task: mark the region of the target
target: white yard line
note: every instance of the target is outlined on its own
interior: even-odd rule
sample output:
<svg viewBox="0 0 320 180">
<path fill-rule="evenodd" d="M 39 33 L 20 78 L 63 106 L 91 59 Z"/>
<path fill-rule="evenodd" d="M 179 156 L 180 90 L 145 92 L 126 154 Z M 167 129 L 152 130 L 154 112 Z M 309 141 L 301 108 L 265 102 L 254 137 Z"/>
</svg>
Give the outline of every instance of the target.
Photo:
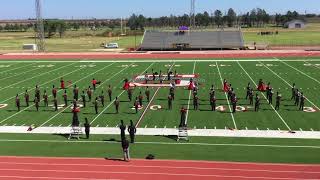
<svg viewBox="0 0 320 180">
<path fill-rule="evenodd" d="M 115 99 L 111 101 L 106 108 L 105 108 L 92 120 L 90 124 L 94 124 L 92 123 L 95 122 L 95 120 L 99 118 L 115 101 Z M 154 62 L 150 64 L 145 70 L 140 73 L 140 75 L 141 75 L 149 69 L 155 62 Z M 117 97 L 120 98 L 120 97 L 125 91 L 124 89 Z"/>
<path fill-rule="evenodd" d="M 16 74 L 11 76 L 7 76 L 3 78 L 0 79 L 1 80 L 3 80 L 15 77 L 20 75 L 23 74 L 34 71 L 42 68 L 31 68 L 31 70 L 25 71 L 21 73 Z"/>
<path fill-rule="evenodd" d="M 295 70 L 306 76 L 311 79 L 315 81 L 319 84 L 320 84 L 320 81 L 319 81 L 316 79 L 312 77 L 300 70 L 294 67 L 283 61 L 279 59 L 275 58 L 275 59 L 284 64 L 288 66 L 289 67 L 290 67 Z"/>
<path fill-rule="evenodd" d="M 4 71 L 0 72 L 0 74 L 1 74 L 11 71 L 19 69 L 30 66 L 38 63 L 35 61 L 33 62 L 35 63 L 28 64 L 24 66 L 18 67 Z"/>
<path fill-rule="evenodd" d="M 308 61 L 304 61 L 305 63 L 308 63 L 312 65 L 312 67 L 315 67 L 315 68 L 320 69 L 320 67 L 317 66 L 313 64 L 312 64 L 309 62 Z M 313 62 L 311 61 L 311 62 Z"/>
<path fill-rule="evenodd" d="M 12 115 L 1 121 L 0 120 L 0 124 L 17 115 L 34 106 L 34 104 L 30 106 Z M 102 70 L 114 64 L 115 63 L 113 63 L 109 64 L 108 66 L 106 66 L 102 69 L 100 70 Z M 61 89 L 57 91 L 57 93 L 63 90 L 65 89 Z M 71 85 L 71 84 L 67 86 L 68 87 L 72 86 Z M 79 80 L 75 82 L 74 83 L 81 81 Z M 47 96 L 49 97 L 53 96 L 51 95 Z M 42 99 L 39 103 L 43 101 Z M 91 75 L 91 74 L 87 76 L 87 77 Z M 81 80 L 83 79 L 85 78 L 81 78 Z M 100 71 L 99 69 L 98 71 Z M 93 72 L 92 74 L 94 74 Z"/>
<path fill-rule="evenodd" d="M 54 79 L 53 79 L 42 84 L 39 84 L 40 89 L 41 87 L 41 86 L 45 85 L 51 82 L 61 78 L 62 77 L 58 77 Z M 85 68 L 86 67 L 81 67 L 83 68 L 80 68 L 65 74 L 62 76 L 66 76 L 80 70 Z M 15 98 L 17 96 L 13 96 L 9 98 L 2 101 L 1 103 L 3 103 L 7 101 Z M 35 87 L 31 88 L 33 89 L 27 89 L 30 91 L 35 89 Z M 20 95 L 25 93 L 24 91 L 20 93 L 18 94 Z"/>
<path fill-rule="evenodd" d="M 160 89 L 160 87 L 158 87 L 150 101 L 143 112 L 136 124 L 135 127 L 138 127 L 140 123 L 148 109 L 152 102 L 154 98 Z"/>
<path fill-rule="evenodd" d="M 190 106 L 190 102 L 192 93 L 192 90 L 189 90 L 189 94 L 187 108 L 186 117 L 185 124 L 187 124 L 188 120 L 189 110 Z M 194 74 L 195 73 L 196 63 L 198 61 L 194 61 L 193 70 L 192 74 Z"/>
<path fill-rule="evenodd" d="M 73 104 L 71 104 L 65 108 L 61 111 L 60 111 L 56 114 L 40 125 L 39 127 L 41 127 L 59 115 L 66 110 L 70 108 Z M 109 65 L 104 67 L 103 68 L 96 71 L 80 79 L 73 83 L 75 83 L 79 82 L 101 71 L 114 64 L 115 63 L 113 63 Z M 129 67 L 127 67 L 123 69 L 106 80 L 101 84 L 100 85 L 100 86 L 107 81 L 108 81 L 120 73 L 127 68 Z"/>
<path fill-rule="evenodd" d="M 0 91 L 4 89 L 6 89 L 13 86 L 29 80 L 33 79 L 37 77 L 42 76 L 44 75 L 60 69 L 70 66 L 76 63 L 71 63 L 73 64 L 68 64 L 70 65 L 59 67 L 61 68 L 54 69 L 50 71 L 43 73 L 40 74 L 32 77 L 30 78 L 25 79 L 21 81 L 15 83 L 0 89 Z"/>
<path fill-rule="evenodd" d="M 153 101 L 153 100 L 157 94 L 160 89 L 160 87 L 158 87 L 150 101 L 144 110 L 142 114 L 136 124 L 135 127 L 138 127 L 140 123 L 143 118 L 149 107 Z M 172 68 L 175 64 L 175 61 L 171 66 L 169 70 L 170 72 Z"/>
<path fill-rule="evenodd" d="M 231 113 L 230 112 L 234 125 L 235 129 L 237 129 L 237 127 L 233 113 L 231 111 L 232 111 L 230 103 L 228 99 L 227 93 L 225 92 L 224 92 L 226 99 L 226 100 L 228 104 L 228 106 Z M 222 78 L 218 63 L 216 61 L 216 66 L 219 74 L 222 86 L 223 86 L 224 82 L 223 83 L 223 78 Z"/>
<path fill-rule="evenodd" d="M 289 83 L 283 78 L 276 73 L 264 64 L 261 62 L 259 63 L 263 64 L 263 66 L 269 70 L 280 79 L 284 82 L 291 88 L 292 88 L 292 85 Z M 311 101 L 306 97 L 307 101 L 309 102 L 319 110 L 320 110 L 320 108 L 317 106 Z"/>
<path fill-rule="evenodd" d="M 270 105 L 274 111 L 278 116 L 286 127 L 290 130 L 291 130 L 291 129 L 283 118 L 278 112 L 277 109 L 276 111 L 274 107 L 271 103 Z M 255 85 L 256 87 L 257 85 L 256 83 L 248 73 L 239 62 L 238 60 L 237 62 L 238 64 L 241 68 L 251 80 Z M 261 93 L 266 100 L 267 100 L 267 98 L 264 93 Z"/>
</svg>

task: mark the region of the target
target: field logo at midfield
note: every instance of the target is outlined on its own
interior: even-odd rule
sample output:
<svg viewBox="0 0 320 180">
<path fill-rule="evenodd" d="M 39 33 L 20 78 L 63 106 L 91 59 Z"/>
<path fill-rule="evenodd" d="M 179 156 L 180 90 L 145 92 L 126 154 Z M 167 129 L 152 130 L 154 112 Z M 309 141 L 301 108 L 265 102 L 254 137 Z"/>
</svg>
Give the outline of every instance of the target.
<svg viewBox="0 0 320 180">
<path fill-rule="evenodd" d="M 11 66 L 12 65 L 0 65 L 0 68 L 7 68 Z"/>
<path fill-rule="evenodd" d="M 135 64 L 129 65 L 131 64 L 124 64 L 117 67 L 121 67 L 124 68 L 129 67 L 135 67 L 139 66 Z"/>
<path fill-rule="evenodd" d="M 304 107 L 303 111 L 305 112 L 312 113 L 317 112 L 317 110 L 312 107 Z"/>
<path fill-rule="evenodd" d="M 230 67 L 232 65 L 228 64 L 229 65 L 224 64 L 219 64 L 220 67 Z M 211 64 L 208 66 L 212 67 L 216 67 L 216 64 Z"/>
<path fill-rule="evenodd" d="M 161 109 L 162 109 L 161 105 L 152 105 L 151 107 L 150 105 L 150 109 L 155 111 Z"/>
<path fill-rule="evenodd" d="M 264 65 L 268 67 L 278 66 L 280 65 L 272 64 L 256 64 L 257 67 L 263 67 Z"/>
<path fill-rule="evenodd" d="M 48 65 L 42 65 L 32 66 L 34 67 L 43 68 L 47 67 L 48 68 L 56 66 L 51 64 L 50 64 Z"/>
<path fill-rule="evenodd" d="M 0 104 L 0 109 L 2 109 L 8 106 L 8 104 Z"/>
</svg>

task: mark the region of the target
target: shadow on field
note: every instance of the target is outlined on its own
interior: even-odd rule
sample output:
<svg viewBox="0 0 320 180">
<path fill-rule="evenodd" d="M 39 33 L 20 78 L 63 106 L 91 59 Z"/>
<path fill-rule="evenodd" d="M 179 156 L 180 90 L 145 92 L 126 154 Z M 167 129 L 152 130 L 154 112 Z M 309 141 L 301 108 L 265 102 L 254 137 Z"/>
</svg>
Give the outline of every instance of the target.
<svg viewBox="0 0 320 180">
<path fill-rule="evenodd" d="M 111 139 L 105 139 L 102 141 L 107 142 L 121 142 L 121 140 L 118 140 L 114 138 L 109 138 Z"/>
<path fill-rule="evenodd" d="M 164 136 L 160 135 L 155 135 L 155 137 L 164 137 L 172 140 L 177 141 L 178 137 L 177 135 L 168 135 Z"/>
</svg>

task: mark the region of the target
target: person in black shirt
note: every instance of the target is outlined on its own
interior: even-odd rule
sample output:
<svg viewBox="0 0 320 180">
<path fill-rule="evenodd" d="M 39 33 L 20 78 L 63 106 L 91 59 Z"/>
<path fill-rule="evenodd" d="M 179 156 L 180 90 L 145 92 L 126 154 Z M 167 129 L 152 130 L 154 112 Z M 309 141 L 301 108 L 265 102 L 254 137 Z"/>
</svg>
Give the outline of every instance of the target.
<svg viewBox="0 0 320 180">
<path fill-rule="evenodd" d="M 119 108 L 120 100 L 119 102 L 118 98 L 117 96 L 114 102 L 114 103 L 116 110 L 116 114 L 120 113 L 119 112 Z"/>
<path fill-rule="evenodd" d="M 107 90 L 110 103 L 112 100 L 112 89 L 110 85 L 109 85 Z"/>
<path fill-rule="evenodd" d="M 86 96 L 84 91 L 82 91 L 82 95 L 81 96 L 84 109 L 86 106 Z"/>
<path fill-rule="evenodd" d="M 90 123 L 89 123 L 87 118 L 85 118 L 85 123 L 84 124 L 85 130 L 86 138 L 89 139 L 90 133 Z"/>
<path fill-rule="evenodd" d="M 15 102 L 16 100 L 16 105 L 18 109 L 19 112 L 20 110 L 20 99 L 18 93 L 16 96 Z"/>
<path fill-rule="evenodd" d="M 25 92 L 24 98 L 25 97 L 26 106 L 29 107 L 29 99 L 30 97 L 27 89 Z"/>
<path fill-rule="evenodd" d="M 128 128 L 129 136 L 130 134 L 131 143 L 134 143 L 135 141 L 136 127 L 134 125 L 132 120 L 130 120 L 130 126 Z"/>
<path fill-rule="evenodd" d="M 98 114 L 98 98 L 97 96 L 94 102 L 94 105 L 96 114 Z"/>
<path fill-rule="evenodd" d="M 124 161 L 129 161 L 130 159 L 129 149 L 129 145 L 130 145 L 128 140 L 125 138 L 121 141 L 123 143 L 121 143 L 124 155 Z"/>
<path fill-rule="evenodd" d="M 126 137 L 125 136 L 126 125 L 125 127 L 123 120 L 121 120 L 121 122 L 120 127 L 119 125 L 121 138 L 122 141 L 125 140 Z"/>
</svg>

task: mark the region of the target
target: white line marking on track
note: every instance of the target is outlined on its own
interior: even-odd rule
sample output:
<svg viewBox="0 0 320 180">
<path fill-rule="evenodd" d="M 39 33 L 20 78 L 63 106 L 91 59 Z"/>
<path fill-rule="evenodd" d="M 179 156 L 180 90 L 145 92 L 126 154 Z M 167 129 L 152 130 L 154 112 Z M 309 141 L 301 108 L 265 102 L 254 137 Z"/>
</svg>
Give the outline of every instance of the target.
<svg viewBox="0 0 320 180">
<path fill-rule="evenodd" d="M 274 111 L 278 116 L 284 124 L 288 129 L 288 130 L 292 130 L 291 129 L 279 113 L 277 112 L 272 104 L 270 104 L 270 105 Z M 256 83 L 252 78 L 243 67 L 239 62 L 238 60 L 237 62 L 238 64 L 241 68 L 247 75 L 255 85 L 257 88 L 257 84 Z M 264 98 L 267 99 L 264 93 L 261 93 Z"/>
</svg>

